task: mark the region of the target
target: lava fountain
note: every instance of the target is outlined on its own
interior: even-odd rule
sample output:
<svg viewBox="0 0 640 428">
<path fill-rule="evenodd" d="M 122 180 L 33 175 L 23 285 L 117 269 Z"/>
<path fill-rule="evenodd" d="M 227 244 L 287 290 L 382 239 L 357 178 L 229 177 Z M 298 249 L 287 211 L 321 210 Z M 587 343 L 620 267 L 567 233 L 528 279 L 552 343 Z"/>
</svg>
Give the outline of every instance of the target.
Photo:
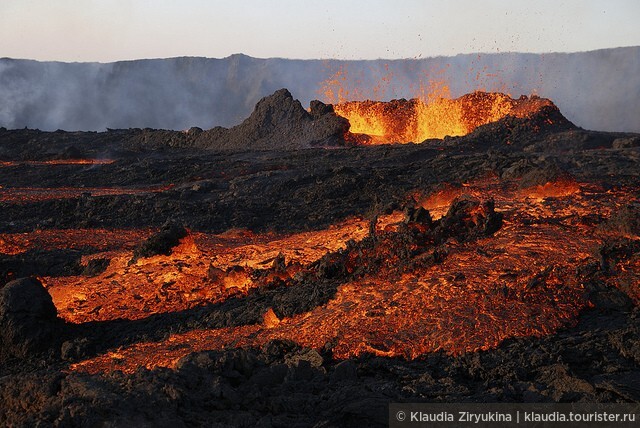
<svg viewBox="0 0 640 428">
<path fill-rule="evenodd" d="M 335 112 L 348 120 L 351 126 L 349 135 L 347 139 L 360 144 L 369 145 L 393 143 L 420 143 L 429 139 L 441 139 L 447 136 L 460 136 L 468 134 L 478 127 L 501 119 L 508 115 L 519 117 L 525 117 L 537 109 L 545 105 L 552 105 L 551 101 L 534 96 L 530 97 L 522 96 L 518 100 L 502 93 L 474 92 L 455 99 L 441 98 L 431 102 L 426 102 L 420 99 L 383 101 L 348 101 L 334 105 Z"/>
<path fill-rule="evenodd" d="M 453 137 L 467 135 L 479 126 L 500 120 L 508 115 L 522 118 L 545 105 L 554 105 L 551 101 L 534 95 L 530 97 L 524 96 L 514 100 L 508 93 L 484 91 L 480 89 L 457 98 L 452 98 L 449 86 L 445 80 L 439 79 L 419 82 L 417 89 L 408 89 L 414 97 L 408 100 L 403 98 L 384 101 L 388 92 L 397 93 L 394 87 L 395 78 L 392 73 L 380 77 L 376 84 L 365 85 L 357 78 L 354 83 L 345 69 L 341 68 L 322 83 L 319 93 L 324 100 L 332 103 L 336 113 L 350 121 L 350 130 L 346 137 L 347 141 L 361 145 L 370 145 L 396 143 L 420 143 L 429 139 L 442 139 L 447 136 Z M 481 88 L 480 76 L 475 76 L 476 88 Z M 400 84 L 401 87 L 414 87 L 414 84 Z M 364 87 L 374 87 L 368 92 Z"/>
</svg>

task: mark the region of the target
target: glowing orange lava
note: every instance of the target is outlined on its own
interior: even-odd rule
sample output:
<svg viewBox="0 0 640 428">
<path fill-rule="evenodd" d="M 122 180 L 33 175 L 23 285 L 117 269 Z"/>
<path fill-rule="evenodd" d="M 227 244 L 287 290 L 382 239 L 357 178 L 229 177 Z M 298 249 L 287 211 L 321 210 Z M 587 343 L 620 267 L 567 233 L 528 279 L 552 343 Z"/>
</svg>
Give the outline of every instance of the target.
<svg viewBox="0 0 640 428">
<path fill-rule="evenodd" d="M 496 121 L 508 115 L 519 117 L 525 116 L 534 110 L 550 102 L 535 97 L 515 99 L 501 93 L 474 92 L 455 99 L 441 98 L 426 102 L 420 99 L 402 100 L 394 100 L 389 102 L 369 101 L 356 101 L 342 102 L 333 106 L 337 114 L 348 119 L 351 126 L 350 130 L 351 134 L 363 134 L 371 138 L 355 136 L 355 140 L 363 144 L 374 144 L 420 142 L 429 139 L 441 139 L 447 136 L 459 136 L 468 134 L 479 126 Z"/>
<path fill-rule="evenodd" d="M 363 239 L 368 233 L 367 221 L 360 219 L 351 219 L 321 231 L 282 236 L 268 233 L 257 235 L 247 231 L 233 230 L 223 234 L 213 235 L 191 232 L 169 256 L 160 255 L 140 259 L 131 264 L 131 245 L 122 246 L 119 251 L 98 252 L 82 259 L 85 264 L 91 259 L 105 257 L 109 259 L 109 265 L 105 271 L 94 277 L 88 278 L 84 276 L 46 277 L 42 279 L 53 299 L 60 317 L 75 323 L 120 319 L 140 319 L 155 313 L 171 312 L 222 301 L 234 295 L 246 294 L 250 289 L 262 285 L 251 277 L 252 270 L 269 268 L 278 256 L 282 256 L 289 264 L 309 264 L 326 254 L 344 247 L 347 241 Z M 61 230 L 48 232 L 49 239 L 66 242 L 76 234 Z M 377 224 L 380 229 L 400 218 L 400 214 L 382 217 Z M 22 250 L 15 240 L 23 235 L 0 236 L 13 244 L 9 248 L 14 252 Z M 290 277 L 297 273 L 294 265 L 279 275 Z M 87 240 L 81 241 L 84 245 L 93 245 Z M 94 237 L 98 240 L 102 234 L 96 233 Z"/>
<path fill-rule="evenodd" d="M 534 95 L 515 99 L 506 93 L 485 91 L 480 72 L 475 76 L 469 76 L 475 83 L 476 91 L 457 98 L 452 96 L 446 77 L 446 70 L 433 70 L 411 82 L 402 81 L 402 76 L 395 76 L 386 65 L 382 71 L 367 76 L 350 75 L 346 67 L 342 66 L 335 70 L 327 70 L 331 74 L 320 86 L 318 93 L 322 100 L 333 105 L 335 112 L 349 121 L 351 130 L 346 136 L 346 140 L 361 145 L 400 143 L 420 143 L 429 139 L 442 139 L 447 136 L 460 136 L 468 134 L 479 126 L 500 120 L 506 116 L 525 117 L 547 105 L 553 105 L 551 101 Z M 397 94 L 399 89 L 404 93 L 408 87 L 412 96 L 411 100 L 401 99 L 383 100 L 391 98 L 389 94 Z"/>
<path fill-rule="evenodd" d="M 295 316 L 281 318 L 271 309 L 266 310 L 260 324 L 192 331 L 172 335 L 164 341 L 139 343 L 73 365 L 71 369 L 92 372 L 107 372 L 114 369 L 133 372 L 139 367 L 174 367 L 177 361 L 189 352 L 233 346 L 260 346 L 273 339 L 286 339 L 317 349 L 330 347 L 335 358 L 349 358 L 365 353 L 413 358 L 439 350 L 455 354 L 495 347 L 507 338 L 547 335 L 576 322 L 579 312 L 591 304 L 575 267 L 594 259 L 595 250 L 605 237 L 617 233 L 599 228 L 581 218 L 594 214 L 607 217 L 630 196 L 624 190 L 605 191 L 596 186 L 571 182 L 559 182 L 557 191 L 551 191 L 553 183 L 536 188 L 518 189 L 517 184 L 488 179 L 482 182 L 466 184 L 461 188 L 447 187 L 418 199 L 436 211 L 459 193 L 493 198 L 497 209 L 505 215 L 503 227 L 492 236 L 469 242 L 447 241 L 442 249 L 447 254 L 442 262 L 424 265 L 418 262 L 397 277 L 383 268 L 339 285 L 336 295 L 325 304 Z M 122 262 L 114 262 L 101 278 L 102 285 L 78 281 L 74 287 L 52 278 L 49 285 L 62 316 L 75 322 L 124 316 L 134 318 L 144 314 L 131 297 L 122 298 L 123 309 L 112 308 L 107 318 L 92 310 L 100 298 L 89 293 L 104 286 L 105 281 L 114 279 L 120 284 L 113 291 L 128 297 L 136 289 L 136 275 L 151 294 L 138 294 L 139 307 L 150 299 L 150 307 L 179 307 L 152 295 L 163 280 L 176 281 L 168 292 L 175 296 L 185 292 L 180 284 L 202 287 L 200 302 L 225 298 L 220 285 L 196 280 L 205 271 L 195 267 L 199 261 L 215 259 L 221 272 L 229 273 L 229 265 L 266 266 L 281 252 L 287 251 L 286 259 L 304 266 L 326 253 L 344 245 L 347 239 L 362 239 L 367 233 L 366 221 L 352 220 L 326 230 L 278 237 L 265 235 L 194 236 L 178 248 L 175 256 L 184 262 L 190 254 L 189 266 L 182 266 L 185 281 L 167 258 L 150 259 L 126 273 Z M 630 272 L 622 281 L 637 282 L 638 262 L 637 257 L 619 265 Z M 77 306 L 66 291 L 85 292 L 83 313 L 69 311 Z M 402 218 L 399 213 L 377 224 L 378 234 Z M 207 241 L 217 243 L 205 250 Z M 260 281 L 247 287 L 262 287 Z"/>
</svg>

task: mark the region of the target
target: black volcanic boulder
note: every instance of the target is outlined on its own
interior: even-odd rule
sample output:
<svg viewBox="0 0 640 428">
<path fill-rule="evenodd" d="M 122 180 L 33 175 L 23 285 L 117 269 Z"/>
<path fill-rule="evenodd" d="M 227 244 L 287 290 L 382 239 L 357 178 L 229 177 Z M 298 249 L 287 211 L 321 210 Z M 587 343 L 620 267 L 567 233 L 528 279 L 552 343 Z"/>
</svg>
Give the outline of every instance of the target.
<svg viewBox="0 0 640 428">
<path fill-rule="evenodd" d="M 453 201 L 446 215 L 436 222 L 434 230 L 435 242 L 442 242 L 449 238 L 454 238 L 460 242 L 467 241 L 494 234 L 502 226 L 503 214 L 494 210 L 494 200 L 481 201 L 475 198 L 463 195 Z"/>
<path fill-rule="evenodd" d="M 143 242 L 134 250 L 132 259 L 130 260 L 129 264 L 133 264 L 140 258 L 146 258 L 158 255 L 170 255 L 174 247 L 178 245 L 181 239 L 187 236 L 188 232 L 182 225 L 168 221 L 161 227 L 160 231 L 153 235 Z"/>
<path fill-rule="evenodd" d="M 325 104 L 318 100 L 312 100 L 310 103 L 310 113 L 313 118 L 319 118 L 325 115 L 335 113 L 332 105 Z"/>
<path fill-rule="evenodd" d="M 0 289 L 0 357 L 3 359 L 10 356 L 21 358 L 25 358 L 35 353 L 42 352 L 51 347 L 52 343 L 55 339 L 59 324 L 57 317 L 57 312 L 51 297 L 41 283 L 36 278 L 22 278 L 10 282 Z"/>
</svg>

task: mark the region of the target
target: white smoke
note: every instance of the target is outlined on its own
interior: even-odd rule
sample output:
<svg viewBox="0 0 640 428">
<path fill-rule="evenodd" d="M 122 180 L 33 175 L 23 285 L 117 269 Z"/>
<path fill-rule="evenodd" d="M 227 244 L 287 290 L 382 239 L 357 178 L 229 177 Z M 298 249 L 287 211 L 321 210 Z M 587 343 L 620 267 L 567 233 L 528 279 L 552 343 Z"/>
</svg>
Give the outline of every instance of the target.
<svg viewBox="0 0 640 428">
<path fill-rule="evenodd" d="M 361 61 L 264 59 L 235 55 L 224 59 L 184 58 L 129 61 L 105 64 L 97 63 L 69 63 L 0 59 L 0 125 L 9 128 L 37 128 L 45 130 L 103 130 L 107 128 L 149 127 L 181 130 L 194 126 L 205 128 L 235 125 L 249 115 L 258 99 L 286 86 L 305 106 L 313 99 L 327 100 L 321 89 L 337 70 L 344 71 L 339 80 L 353 99 L 374 98 L 380 99 L 411 98 L 420 95 L 420 83 L 445 82 L 453 98 L 477 89 L 509 92 L 514 96 L 535 93 L 552 99 L 569 119 L 578 125 L 588 129 L 640 132 L 640 46 L 569 54 L 523 54 L 515 53 L 467 55 L 409 60 L 383 60 Z"/>
</svg>

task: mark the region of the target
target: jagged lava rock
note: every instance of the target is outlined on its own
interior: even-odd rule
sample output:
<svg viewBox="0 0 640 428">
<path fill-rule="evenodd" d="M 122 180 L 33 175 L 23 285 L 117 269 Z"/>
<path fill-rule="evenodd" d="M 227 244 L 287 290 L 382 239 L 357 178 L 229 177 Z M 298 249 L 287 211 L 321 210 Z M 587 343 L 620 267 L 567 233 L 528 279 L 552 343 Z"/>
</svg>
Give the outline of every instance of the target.
<svg viewBox="0 0 640 428">
<path fill-rule="evenodd" d="M 159 232 L 153 235 L 146 240 L 135 249 L 130 263 L 134 263 L 140 258 L 146 258 L 158 255 L 170 255 L 174 247 L 178 245 L 181 239 L 187 236 L 188 232 L 182 225 L 169 221 L 168 220 L 161 228 Z"/>
<path fill-rule="evenodd" d="M 229 129 L 217 127 L 199 134 L 196 140 L 196 146 L 207 148 L 240 149 L 297 149 L 316 146 L 344 145 L 344 136 L 349 128 L 349 121 L 335 114 L 331 106 L 317 101 L 311 102 L 311 113 L 304 109 L 299 101 L 294 99 L 290 92 L 286 89 L 280 89 L 273 94 L 260 100 L 257 104 L 252 114 L 240 124 Z"/>
</svg>

